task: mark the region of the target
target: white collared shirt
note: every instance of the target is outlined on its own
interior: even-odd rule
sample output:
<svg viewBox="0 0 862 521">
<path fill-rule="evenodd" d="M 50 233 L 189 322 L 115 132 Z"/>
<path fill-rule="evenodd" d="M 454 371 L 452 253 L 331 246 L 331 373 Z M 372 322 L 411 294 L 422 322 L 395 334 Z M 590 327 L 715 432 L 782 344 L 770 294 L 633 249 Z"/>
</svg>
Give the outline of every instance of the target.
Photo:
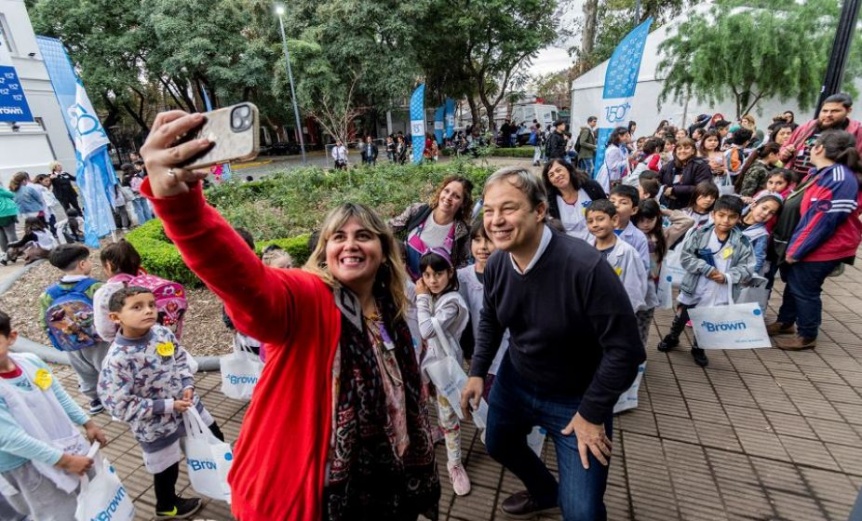
<svg viewBox="0 0 862 521">
<path fill-rule="evenodd" d="M 520 269 L 511 253 L 510 255 L 510 259 L 515 270 L 519 274 L 524 275 L 531 271 L 532 269 L 544 253 L 548 246 L 551 240 L 553 235 L 550 229 L 547 225 L 543 225 L 543 234 L 538 248 L 530 262 L 522 272 Z"/>
</svg>

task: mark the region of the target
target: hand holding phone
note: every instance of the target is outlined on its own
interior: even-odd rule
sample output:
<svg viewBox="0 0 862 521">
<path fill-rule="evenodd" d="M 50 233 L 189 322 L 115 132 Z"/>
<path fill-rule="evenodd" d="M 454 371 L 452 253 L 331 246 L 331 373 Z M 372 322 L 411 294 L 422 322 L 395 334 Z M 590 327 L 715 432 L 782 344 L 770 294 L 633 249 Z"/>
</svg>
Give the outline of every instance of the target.
<svg viewBox="0 0 862 521">
<path fill-rule="evenodd" d="M 206 138 L 213 143 L 211 147 L 190 159 L 182 167 L 189 170 L 203 169 L 213 165 L 235 161 L 247 161 L 255 158 L 259 151 L 259 115 L 257 106 L 246 102 L 213 111 L 204 114 L 205 122 L 197 129 L 182 137 L 182 141 Z"/>
</svg>

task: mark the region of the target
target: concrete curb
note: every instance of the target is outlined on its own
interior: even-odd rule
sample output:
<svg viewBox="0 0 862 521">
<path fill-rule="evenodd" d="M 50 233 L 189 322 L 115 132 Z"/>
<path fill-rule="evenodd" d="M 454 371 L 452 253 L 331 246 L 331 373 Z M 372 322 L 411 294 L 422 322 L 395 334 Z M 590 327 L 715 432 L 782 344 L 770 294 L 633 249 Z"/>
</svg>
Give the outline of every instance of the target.
<svg viewBox="0 0 862 521">
<path fill-rule="evenodd" d="M 68 354 L 53 348 L 19 336 L 12 348 L 13 351 L 34 354 L 46 362 L 66 365 L 70 365 Z M 0 294 L 4 293 L 8 290 L 22 277 L 31 269 L 44 261 L 43 259 L 23 267 L 11 276 L 0 282 Z M 210 372 L 220 371 L 220 361 L 218 356 L 203 356 L 194 358 L 198 364 L 199 371 Z"/>
</svg>

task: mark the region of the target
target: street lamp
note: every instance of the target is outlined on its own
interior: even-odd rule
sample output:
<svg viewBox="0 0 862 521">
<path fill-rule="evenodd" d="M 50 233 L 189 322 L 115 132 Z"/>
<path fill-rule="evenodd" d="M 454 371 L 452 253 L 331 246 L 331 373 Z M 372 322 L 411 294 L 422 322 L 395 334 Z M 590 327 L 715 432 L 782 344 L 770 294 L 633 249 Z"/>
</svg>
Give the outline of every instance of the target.
<svg viewBox="0 0 862 521">
<path fill-rule="evenodd" d="M 283 20 L 286 10 L 284 4 L 275 4 L 275 11 L 279 19 L 280 31 L 283 44 L 287 72 L 290 85 L 292 100 L 302 157 L 303 164 L 306 164 L 306 157 L 304 145 L 304 139 L 300 116 L 294 87 L 294 83 L 291 69 L 290 58 L 284 27 Z"/>
</svg>

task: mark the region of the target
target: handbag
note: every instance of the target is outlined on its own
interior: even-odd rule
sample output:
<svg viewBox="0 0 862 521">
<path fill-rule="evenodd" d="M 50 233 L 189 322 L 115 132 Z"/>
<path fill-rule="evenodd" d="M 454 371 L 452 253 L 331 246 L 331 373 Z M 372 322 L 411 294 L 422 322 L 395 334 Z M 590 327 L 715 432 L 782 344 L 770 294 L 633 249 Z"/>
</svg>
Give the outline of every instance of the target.
<svg viewBox="0 0 862 521">
<path fill-rule="evenodd" d="M 127 490 L 121 482 L 114 468 L 106 458 L 97 454 L 100 444 L 95 442 L 86 456 L 97 461 L 93 467 L 92 478 L 86 474 L 81 477 L 80 491 L 77 496 L 77 504 L 75 515 L 75 521 L 86 521 L 106 519 L 113 521 L 132 521 L 135 517 L 135 509 Z"/>
<path fill-rule="evenodd" d="M 724 274 L 727 282 L 728 300 L 730 304 L 721 306 L 696 307 L 689 309 L 689 315 L 691 319 L 694 333 L 699 347 L 705 349 L 743 349 L 771 347 L 771 342 L 767 332 L 763 312 L 758 303 L 735 303 L 733 299 L 731 278 L 729 274 Z"/>
<path fill-rule="evenodd" d="M 220 357 L 221 382 L 221 392 L 229 398 L 248 401 L 252 398 L 253 392 L 262 372 L 263 364 L 258 356 L 251 351 L 249 347 L 238 342 L 235 335 L 233 353 Z"/>
<path fill-rule="evenodd" d="M 185 452 L 187 460 L 187 469 L 189 480 L 193 489 L 198 493 L 205 496 L 230 503 L 231 494 L 227 476 L 232 464 L 233 456 L 231 446 L 215 437 L 203 421 L 195 407 L 190 407 L 183 415 L 183 420 L 186 432 L 185 445 Z"/>
</svg>

